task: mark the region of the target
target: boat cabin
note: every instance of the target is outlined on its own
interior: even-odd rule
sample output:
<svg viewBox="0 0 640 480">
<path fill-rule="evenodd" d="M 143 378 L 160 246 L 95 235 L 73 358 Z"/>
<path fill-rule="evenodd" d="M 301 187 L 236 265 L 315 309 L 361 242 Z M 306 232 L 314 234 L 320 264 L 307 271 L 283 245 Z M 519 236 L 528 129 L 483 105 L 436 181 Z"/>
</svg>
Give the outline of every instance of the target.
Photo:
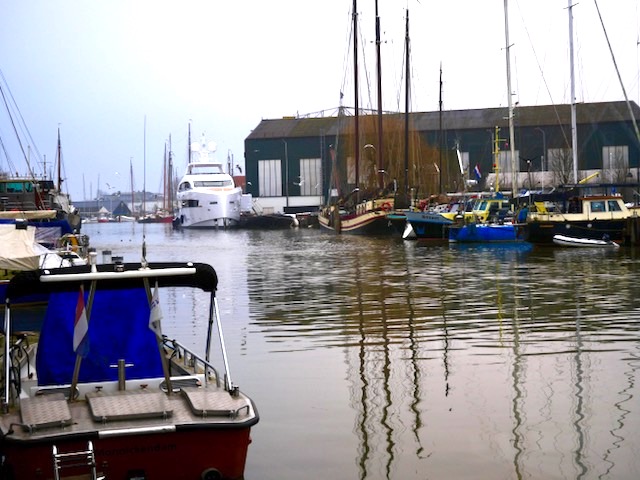
<svg viewBox="0 0 640 480">
<path fill-rule="evenodd" d="M 50 180 L 34 180 L 18 178 L 4 178 L 0 180 L 0 209 L 4 211 L 13 210 L 39 210 L 52 208 L 49 193 L 54 190 L 54 183 Z"/>
<path fill-rule="evenodd" d="M 498 221 L 503 220 L 508 216 L 511 211 L 509 199 L 496 197 L 494 198 L 481 198 L 476 201 L 472 209 L 472 213 L 478 222 Z"/>
<path fill-rule="evenodd" d="M 537 201 L 533 203 L 529 215 L 534 216 L 551 216 L 578 215 L 583 216 L 589 219 L 616 218 L 626 218 L 632 214 L 625 204 L 622 197 L 618 195 L 604 195 L 598 196 L 570 197 L 567 201 L 558 203 L 546 201 Z"/>
</svg>

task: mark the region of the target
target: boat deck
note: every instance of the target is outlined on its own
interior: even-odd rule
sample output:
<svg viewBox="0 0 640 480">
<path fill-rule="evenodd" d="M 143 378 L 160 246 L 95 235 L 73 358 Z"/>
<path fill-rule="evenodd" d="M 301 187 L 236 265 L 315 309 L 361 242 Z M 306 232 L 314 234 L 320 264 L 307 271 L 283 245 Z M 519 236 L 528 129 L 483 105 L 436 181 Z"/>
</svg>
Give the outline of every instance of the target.
<svg viewBox="0 0 640 480">
<path fill-rule="evenodd" d="M 223 389 L 214 385 L 178 387 L 171 394 L 142 385 L 135 389 L 106 392 L 99 387 L 70 402 L 63 392 L 55 390 L 20 399 L 20 408 L 14 408 L 0 419 L 0 427 L 5 435 L 15 441 L 35 441 L 53 437 L 95 435 L 99 437 L 122 435 L 129 431 L 140 433 L 156 431 L 170 431 L 182 428 L 201 428 L 234 427 L 245 428 L 258 420 L 251 402 L 245 395 L 232 396 Z"/>
</svg>

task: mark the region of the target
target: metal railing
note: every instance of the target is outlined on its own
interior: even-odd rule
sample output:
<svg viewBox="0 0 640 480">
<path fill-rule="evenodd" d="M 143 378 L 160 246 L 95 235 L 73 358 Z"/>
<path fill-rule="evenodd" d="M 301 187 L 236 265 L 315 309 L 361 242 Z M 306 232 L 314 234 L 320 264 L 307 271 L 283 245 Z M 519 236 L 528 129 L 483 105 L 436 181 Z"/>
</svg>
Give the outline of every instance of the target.
<svg viewBox="0 0 640 480">
<path fill-rule="evenodd" d="M 212 364 L 177 341 L 169 338 L 164 334 L 162 340 L 163 347 L 169 350 L 170 358 L 177 364 L 182 364 L 186 370 L 190 370 L 194 373 L 204 373 L 205 383 L 208 383 L 211 377 L 215 378 L 216 387 L 220 387 L 220 377 L 218 371 Z"/>
</svg>

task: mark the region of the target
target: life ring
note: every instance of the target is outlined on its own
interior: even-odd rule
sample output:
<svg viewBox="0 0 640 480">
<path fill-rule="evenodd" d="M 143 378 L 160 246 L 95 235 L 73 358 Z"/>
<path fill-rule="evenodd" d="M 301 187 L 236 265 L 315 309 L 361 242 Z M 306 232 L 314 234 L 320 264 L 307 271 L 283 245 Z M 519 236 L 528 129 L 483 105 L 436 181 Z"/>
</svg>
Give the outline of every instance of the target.
<svg viewBox="0 0 640 480">
<path fill-rule="evenodd" d="M 381 205 L 381 209 L 388 212 L 389 211 L 392 209 L 392 206 L 390 202 L 386 202 Z"/>
</svg>

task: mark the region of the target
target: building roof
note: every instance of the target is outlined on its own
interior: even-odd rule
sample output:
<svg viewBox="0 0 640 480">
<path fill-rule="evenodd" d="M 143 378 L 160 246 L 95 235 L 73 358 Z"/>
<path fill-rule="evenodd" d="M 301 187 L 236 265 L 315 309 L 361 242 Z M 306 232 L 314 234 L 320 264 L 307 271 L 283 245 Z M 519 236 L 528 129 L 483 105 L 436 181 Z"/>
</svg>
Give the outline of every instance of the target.
<svg viewBox="0 0 640 480">
<path fill-rule="evenodd" d="M 289 117 L 285 117 L 281 119 L 263 119 L 247 138 L 248 139 L 276 138 L 289 137 L 316 137 L 323 134 L 328 135 L 335 135 L 337 125 L 338 117 L 307 118 Z"/>
<path fill-rule="evenodd" d="M 263 119 L 246 139 L 250 140 L 274 138 L 315 137 L 322 135 L 336 135 L 339 117 L 330 117 L 312 118 L 286 117 L 279 119 Z M 508 122 L 508 107 L 462 110 L 448 110 L 442 112 L 442 128 L 446 130 L 464 130 L 492 128 L 496 126 L 506 126 Z M 515 106 L 514 111 L 514 120 L 518 127 L 535 127 L 555 125 L 569 125 L 571 121 L 571 106 L 567 104 L 560 105 L 528 106 Z M 585 124 L 630 121 L 629 109 L 624 101 L 614 102 L 582 103 L 576 104 L 576 124 Z M 411 124 L 416 131 L 436 131 L 440 129 L 440 111 L 410 113 Z M 634 102 L 630 102 L 634 117 L 640 119 L 640 107 Z"/>
</svg>

